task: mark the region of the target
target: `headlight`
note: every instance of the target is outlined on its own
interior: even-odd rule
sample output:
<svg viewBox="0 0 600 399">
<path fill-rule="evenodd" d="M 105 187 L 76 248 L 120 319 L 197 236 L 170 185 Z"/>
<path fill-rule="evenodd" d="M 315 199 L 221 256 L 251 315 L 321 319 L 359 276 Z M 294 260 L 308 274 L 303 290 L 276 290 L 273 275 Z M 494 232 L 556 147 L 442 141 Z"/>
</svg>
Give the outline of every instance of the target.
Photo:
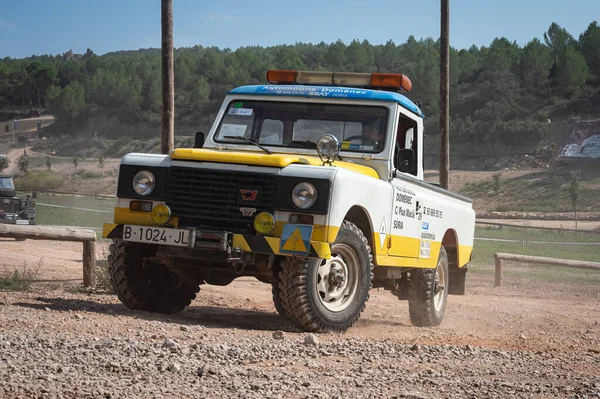
<svg viewBox="0 0 600 399">
<path fill-rule="evenodd" d="M 295 206 L 301 209 L 307 209 L 313 206 L 317 199 L 317 191 L 313 185 L 307 182 L 301 182 L 294 187 L 292 191 L 292 201 Z"/>
<path fill-rule="evenodd" d="M 132 181 L 133 188 L 136 194 L 142 196 L 146 196 L 150 194 L 153 190 L 155 186 L 155 178 L 151 171 L 143 170 L 136 173 Z"/>
</svg>

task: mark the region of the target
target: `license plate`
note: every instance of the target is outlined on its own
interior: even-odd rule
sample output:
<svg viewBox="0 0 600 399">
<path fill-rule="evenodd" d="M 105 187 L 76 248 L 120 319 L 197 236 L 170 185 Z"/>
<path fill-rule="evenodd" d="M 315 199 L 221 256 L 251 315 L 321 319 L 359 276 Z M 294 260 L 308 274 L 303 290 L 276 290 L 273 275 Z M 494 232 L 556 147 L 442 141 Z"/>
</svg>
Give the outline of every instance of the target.
<svg viewBox="0 0 600 399">
<path fill-rule="evenodd" d="M 155 227 L 133 226 L 125 225 L 123 231 L 123 240 L 126 241 L 167 245 L 174 246 L 188 246 L 188 238 L 191 230 L 182 229 L 166 228 Z"/>
<path fill-rule="evenodd" d="M 20 225 L 29 225 L 29 220 L 20 220 L 18 219 L 14 221 L 17 223 L 15 224 Z"/>
</svg>

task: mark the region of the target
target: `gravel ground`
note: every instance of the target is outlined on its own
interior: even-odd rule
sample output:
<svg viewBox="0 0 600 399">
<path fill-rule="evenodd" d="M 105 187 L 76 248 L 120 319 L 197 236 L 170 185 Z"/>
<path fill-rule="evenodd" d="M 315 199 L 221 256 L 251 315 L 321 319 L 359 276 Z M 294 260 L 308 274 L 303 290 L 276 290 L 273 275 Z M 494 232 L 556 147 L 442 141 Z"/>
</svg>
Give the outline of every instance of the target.
<svg viewBox="0 0 600 399">
<path fill-rule="evenodd" d="M 387 341 L 373 342 L 359 339 L 325 340 L 309 335 L 274 338 L 265 334 L 248 338 L 233 332 L 219 339 L 203 339 L 200 327 L 194 327 L 189 337 L 179 340 L 156 338 L 83 338 L 71 337 L 43 338 L 39 336 L 0 334 L 2 394 L 6 398 L 36 397 L 67 398 L 99 397 L 110 398 L 166 397 L 329 398 L 384 397 L 413 398 L 542 397 L 548 396 L 586 398 L 600 396 L 600 380 L 590 375 L 586 376 L 584 370 L 598 368 L 598 353 L 571 354 L 517 350 L 509 351 L 468 346 L 410 346 Z"/>
<path fill-rule="evenodd" d="M 493 273 L 470 273 L 466 296 L 450 296 L 446 316 L 440 328 L 413 328 L 409 322 L 407 305 L 386 292 L 375 290 L 360 321 L 345 334 L 309 334 L 300 332 L 273 310 L 269 287 L 250 278 L 241 279 L 226 287 L 203 286 L 196 300 L 185 311 L 169 316 L 129 311 L 112 295 L 80 290 L 81 263 L 73 258 L 80 246 L 54 248 L 51 256 L 45 258 L 42 282 L 36 284 L 31 292 L 0 292 L 0 398 L 415 398 L 600 398 L 600 287 L 564 277 L 564 281 L 543 281 L 511 278 L 511 268 L 507 269 L 506 287 L 493 288 Z M 30 255 L 37 243 L 28 241 L 24 243 L 0 242 L 0 251 L 7 251 L 3 246 L 28 245 L 22 252 Z"/>
</svg>

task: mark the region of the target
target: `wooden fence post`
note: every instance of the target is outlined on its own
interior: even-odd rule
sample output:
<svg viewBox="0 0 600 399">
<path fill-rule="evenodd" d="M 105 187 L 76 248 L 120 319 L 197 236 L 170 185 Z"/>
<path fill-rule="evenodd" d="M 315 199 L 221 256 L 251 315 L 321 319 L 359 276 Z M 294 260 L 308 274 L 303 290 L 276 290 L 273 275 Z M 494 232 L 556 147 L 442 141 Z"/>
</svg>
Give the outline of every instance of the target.
<svg viewBox="0 0 600 399">
<path fill-rule="evenodd" d="M 96 245 L 95 241 L 84 241 L 83 244 L 83 283 L 84 287 L 95 287 L 95 280 L 96 250 Z"/>
<path fill-rule="evenodd" d="M 495 258 L 495 287 L 499 287 L 503 285 L 503 261 L 501 257 L 500 257 L 497 252 L 494 256 Z"/>
</svg>

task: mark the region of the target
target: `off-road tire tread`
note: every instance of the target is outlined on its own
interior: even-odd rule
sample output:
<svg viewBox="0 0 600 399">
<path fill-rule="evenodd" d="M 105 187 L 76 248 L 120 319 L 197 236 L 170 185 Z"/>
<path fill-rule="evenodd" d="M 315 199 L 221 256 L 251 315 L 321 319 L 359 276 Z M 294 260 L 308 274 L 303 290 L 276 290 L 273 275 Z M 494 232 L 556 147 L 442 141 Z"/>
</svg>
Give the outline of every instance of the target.
<svg viewBox="0 0 600 399">
<path fill-rule="evenodd" d="M 437 269 L 415 269 L 410 272 L 409 305 L 409 313 L 411 322 L 414 326 L 421 327 L 430 327 L 437 326 L 441 323 L 441 319 L 436 321 L 433 316 L 435 309 L 432 293 L 434 289 L 434 276 Z M 445 247 L 441 247 L 439 256 L 446 255 Z M 447 273 L 446 278 L 449 277 Z"/>
<path fill-rule="evenodd" d="M 278 314 L 284 317 L 288 318 L 288 316 L 284 307 L 282 303 L 281 295 L 281 291 L 278 283 L 273 283 L 272 285 L 271 283 L 272 291 L 273 303 L 276 310 Z"/>
<path fill-rule="evenodd" d="M 194 284 L 190 282 L 183 282 L 177 289 L 166 294 L 158 292 L 143 292 L 130 268 L 135 267 L 135 257 L 139 256 L 128 251 L 129 245 L 121 240 L 114 240 L 109 249 L 108 261 L 110 280 L 113 288 L 121 302 L 129 309 L 136 310 L 167 314 L 172 314 L 182 310 L 192 302 L 195 298 L 200 289 L 199 284 Z"/>
<path fill-rule="evenodd" d="M 359 318 L 365 307 L 370 295 L 369 292 L 372 287 L 374 275 L 374 269 L 373 258 L 370 247 L 366 238 L 361 230 L 357 226 L 350 222 L 344 221 L 341 228 L 349 230 L 356 234 L 362 241 L 367 251 L 369 257 L 370 281 L 366 298 L 359 311 L 355 314 L 353 318 L 342 325 L 333 328 L 324 323 L 318 318 L 310 307 L 307 288 L 308 269 L 309 263 L 306 258 L 287 257 L 280 272 L 279 287 L 281 304 L 286 316 L 301 329 L 308 332 L 324 332 L 328 331 L 337 332 L 341 332 L 345 331 L 353 325 Z"/>
</svg>

